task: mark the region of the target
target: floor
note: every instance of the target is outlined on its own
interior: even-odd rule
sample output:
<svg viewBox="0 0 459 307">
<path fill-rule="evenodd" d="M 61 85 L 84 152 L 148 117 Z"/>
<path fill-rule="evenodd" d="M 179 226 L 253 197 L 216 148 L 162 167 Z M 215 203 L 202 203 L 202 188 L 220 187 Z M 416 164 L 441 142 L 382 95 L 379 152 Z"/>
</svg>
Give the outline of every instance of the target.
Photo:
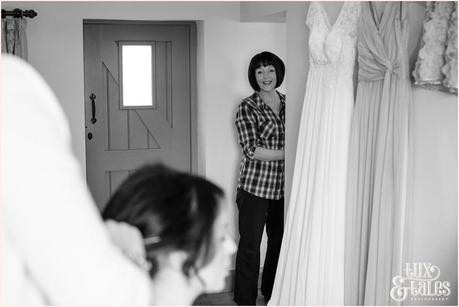
<svg viewBox="0 0 459 307">
<path fill-rule="evenodd" d="M 206 294 L 202 295 L 196 299 L 193 305 L 198 306 L 234 306 L 237 304 L 233 300 L 233 292 L 220 292 L 222 293 Z M 265 301 L 263 296 L 259 293 L 256 303 L 257 306 L 265 306 L 267 305 Z"/>
</svg>

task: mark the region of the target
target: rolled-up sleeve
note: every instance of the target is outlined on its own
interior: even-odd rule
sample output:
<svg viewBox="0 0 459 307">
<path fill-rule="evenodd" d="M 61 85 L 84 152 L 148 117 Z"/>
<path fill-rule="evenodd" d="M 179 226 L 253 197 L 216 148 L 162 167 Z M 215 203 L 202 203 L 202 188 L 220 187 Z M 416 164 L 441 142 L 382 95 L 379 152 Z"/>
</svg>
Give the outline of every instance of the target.
<svg viewBox="0 0 459 307">
<path fill-rule="evenodd" d="M 238 138 L 240 145 L 241 145 L 243 154 L 246 158 L 251 160 L 254 159 L 254 152 L 257 146 L 256 119 L 254 111 L 248 104 L 243 102 L 238 108 L 236 116 L 236 122 L 235 122 L 237 130 Z"/>
</svg>

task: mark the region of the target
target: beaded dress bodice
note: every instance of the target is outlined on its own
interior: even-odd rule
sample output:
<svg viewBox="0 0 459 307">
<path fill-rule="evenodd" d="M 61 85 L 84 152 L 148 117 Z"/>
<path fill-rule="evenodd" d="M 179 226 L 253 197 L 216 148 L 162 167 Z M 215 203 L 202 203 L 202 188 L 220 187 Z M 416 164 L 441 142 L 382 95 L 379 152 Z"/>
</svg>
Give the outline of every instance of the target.
<svg viewBox="0 0 459 307">
<path fill-rule="evenodd" d="M 334 24 L 331 26 L 328 16 L 320 2 L 313 1 L 310 5 L 306 19 L 306 23 L 310 30 L 309 43 L 309 57 L 311 69 L 319 68 L 321 66 L 326 65 L 328 70 L 331 70 L 340 77 L 352 78 L 355 60 L 356 51 L 357 29 L 357 23 L 359 14 L 360 6 L 358 2 L 349 2 L 345 1 L 341 10 Z"/>
</svg>

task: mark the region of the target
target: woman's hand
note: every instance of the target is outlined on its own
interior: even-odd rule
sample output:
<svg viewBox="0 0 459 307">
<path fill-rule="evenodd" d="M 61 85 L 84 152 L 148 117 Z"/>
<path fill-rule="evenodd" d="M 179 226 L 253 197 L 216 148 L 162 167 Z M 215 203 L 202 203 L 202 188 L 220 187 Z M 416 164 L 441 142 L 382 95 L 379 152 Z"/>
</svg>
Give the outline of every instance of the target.
<svg viewBox="0 0 459 307">
<path fill-rule="evenodd" d="M 139 230 L 135 227 L 126 223 L 122 222 L 118 222 L 113 220 L 108 220 L 104 222 L 114 244 L 118 246 L 125 255 L 132 261 L 141 268 L 147 271 L 150 269 L 150 265 L 146 259 L 146 253 L 143 241 L 143 237 Z"/>
<path fill-rule="evenodd" d="M 254 152 L 254 159 L 265 161 L 269 161 L 284 160 L 285 156 L 285 152 L 284 149 L 277 150 L 267 149 L 261 147 L 257 147 Z"/>
</svg>

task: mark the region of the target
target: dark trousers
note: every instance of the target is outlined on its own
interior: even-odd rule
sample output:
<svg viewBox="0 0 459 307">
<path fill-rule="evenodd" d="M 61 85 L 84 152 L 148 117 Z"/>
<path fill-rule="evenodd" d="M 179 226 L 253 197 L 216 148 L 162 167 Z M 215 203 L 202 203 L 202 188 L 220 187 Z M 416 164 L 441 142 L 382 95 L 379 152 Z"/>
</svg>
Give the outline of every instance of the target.
<svg viewBox="0 0 459 307">
<path fill-rule="evenodd" d="M 236 261 L 234 296 L 234 301 L 240 305 L 255 305 L 257 296 L 257 289 L 260 259 L 260 245 L 265 224 L 268 241 L 267 248 L 262 277 L 261 291 L 265 298 L 269 300 L 272 291 L 282 239 L 283 231 L 284 205 L 284 199 L 276 200 L 271 200 L 258 197 L 238 188 L 236 200 L 239 212 L 239 227 L 240 239 L 237 252 Z"/>
</svg>

